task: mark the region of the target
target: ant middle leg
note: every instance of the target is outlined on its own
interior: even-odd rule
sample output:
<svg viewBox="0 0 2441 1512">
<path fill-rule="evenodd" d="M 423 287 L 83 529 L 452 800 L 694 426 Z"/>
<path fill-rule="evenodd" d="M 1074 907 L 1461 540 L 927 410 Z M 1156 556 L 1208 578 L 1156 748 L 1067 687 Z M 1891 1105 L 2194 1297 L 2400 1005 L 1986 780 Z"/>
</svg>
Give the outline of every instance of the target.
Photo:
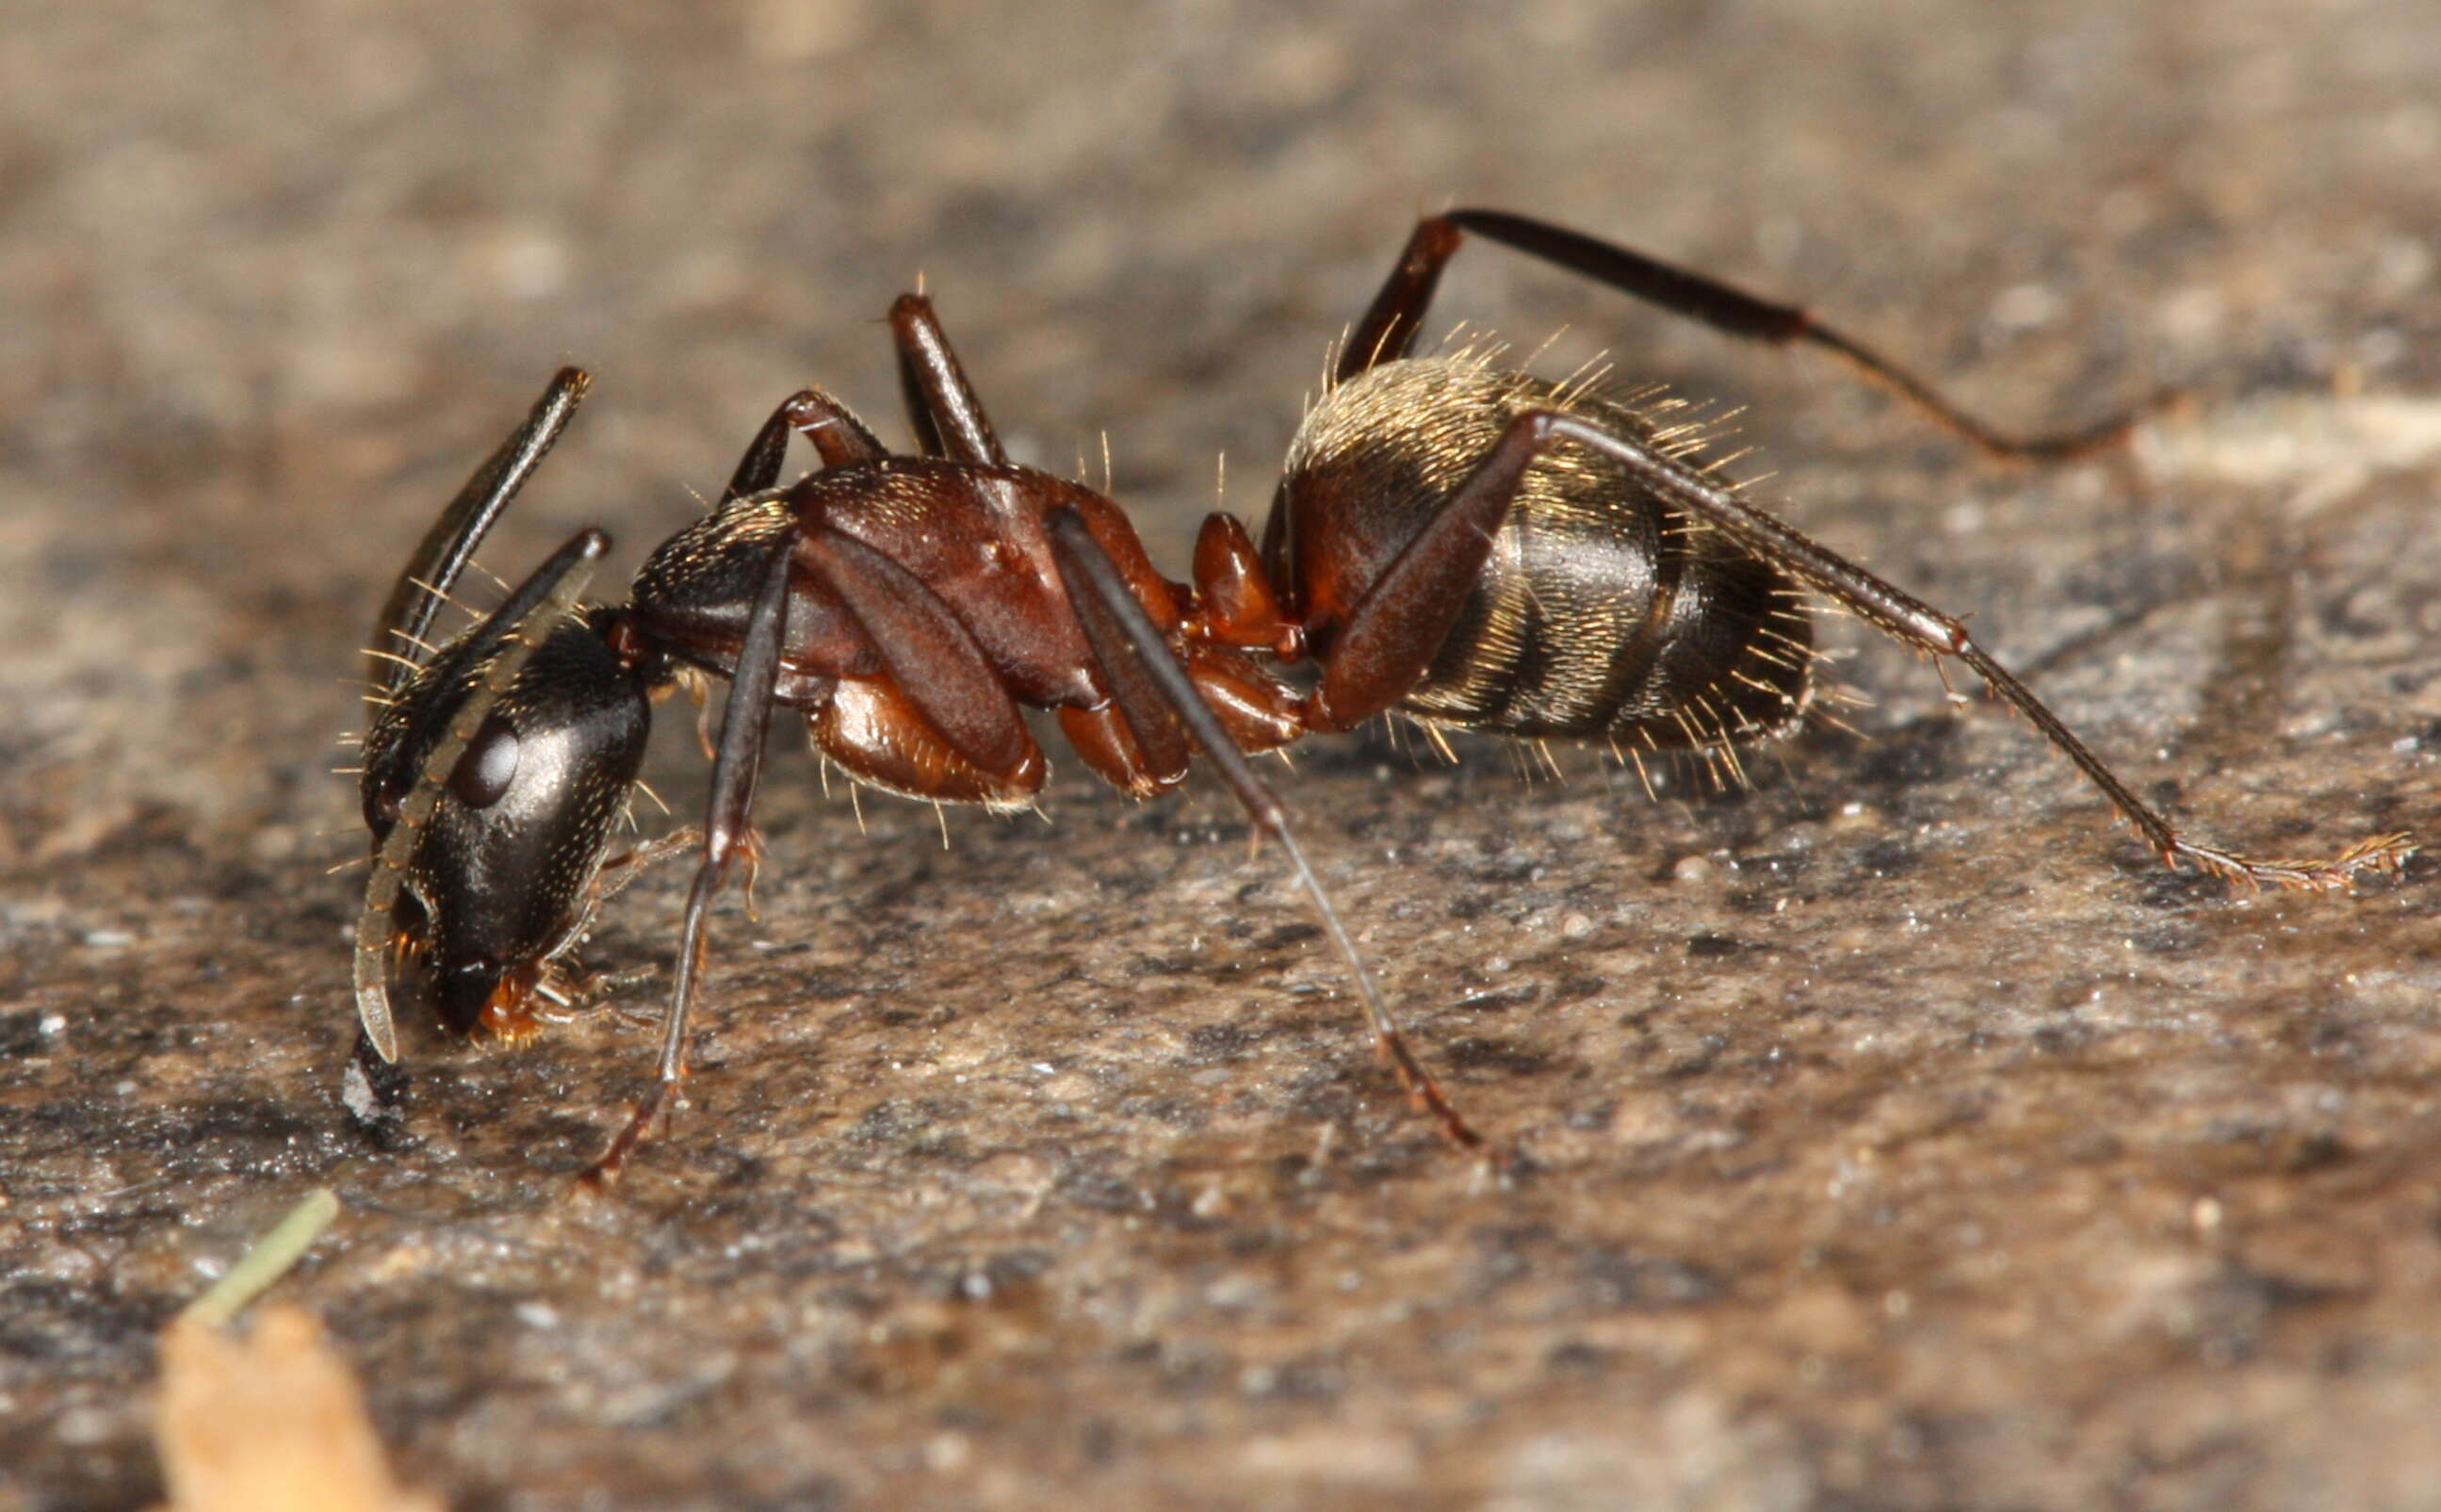
<svg viewBox="0 0 2441 1512">
<path fill-rule="evenodd" d="M 2161 393 L 2125 413 L 2073 432 L 2027 437 L 1999 432 L 1956 406 L 1928 383 L 1875 350 L 1817 320 L 1804 308 L 1765 300 L 1709 276 L 1552 224 L 1503 211 L 1470 207 L 1421 220 L 1371 305 L 1343 348 L 1335 377 L 1343 382 L 1382 363 L 1410 355 L 1445 267 L 1470 232 L 1733 336 L 1781 346 L 1807 344 L 1835 356 L 1863 377 L 1895 393 L 1941 424 L 1992 456 L 2031 460 L 2062 460 L 2102 450 L 2121 442 L 2138 423 L 2177 398 Z"/>
<path fill-rule="evenodd" d="M 890 317 L 897 346 L 900 380 L 920 450 L 926 455 L 1001 466 L 1006 457 L 927 297 L 909 294 L 894 303 Z M 763 424 L 742 457 L 720 501 L 726 503 L 768 490 L 777 483 L 790 436 L 800 434 L 814 445 L 824 468 L 876 460 L 889 455 L 886 447 L 847 407 L 818 388 L 806 388 L 784 401 Z"/>
<path fill-rule="evenodd" d="M 848 408 L 818 388 L 806 388 L 786 399 L 764 423 L 745 452 L 719 501 L 722 505 L 767 491 L 777 484 L 790 436 L 801 435 L 813 444 L 824 469 L 877 459 L 886 455 L 886 449 Z"/>
<path fill-rule="evenodd" d="M 1379 1051 L 1391 1062 L 1413 1102 L 1433 1116 L 1445 1138 L 1463 1148 L 1482 1148 L 1484 1140 L 1460 1114 L 1412 1051 L 1383 1000 L 1367 966 L 1294 837 L 1284 804 L 1258 775 L 1130 588 L 1116 565 L 1075 509 L 1055 510 L 1045 521 L 1057 562 L 1081 625 L 1130 726 L 1165 730 L 1171 741 L 1182 725 L 1263 835 L 1280 846 L 1349 973 Z"/>
</svg>

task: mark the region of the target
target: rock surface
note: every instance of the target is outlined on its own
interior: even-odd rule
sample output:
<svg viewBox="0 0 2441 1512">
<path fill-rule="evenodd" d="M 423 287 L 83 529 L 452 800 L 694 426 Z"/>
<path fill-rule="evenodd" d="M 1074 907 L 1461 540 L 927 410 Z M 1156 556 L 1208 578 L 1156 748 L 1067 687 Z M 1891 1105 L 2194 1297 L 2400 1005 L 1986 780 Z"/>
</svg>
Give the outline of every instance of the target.
<svg viewBox="0 0 2441 1512">
<path fill-rule="evenodd" d="M 2441 1482 L 2441 896 L 2426 859 L 2352 897 L 2250 896 L 2155 867 L 2039 740 L 1848 622 L 1839 676 L 1874 703 L 1754 762 L 1748 792 L 1668 773 L 1658 803 L 1605 760 L 1473 747 L 1454 767 L 1404 739 L 1311 744 L 1279 783 L 1423 1053 L 1529 1171 L 1492 1182 L 1401 1106 L 1299 900 L 1216 788 L 1138 808 L 1064 767 L 1037 821 L 825 798 L 793 740 L 766 772 L 760 920 L 724 907 L 688 1107 L 610 1201 L 568 1193 L 650 1067 L 654 996 L 510 1054 L 410 1035 L 407 1136 L 376 1148 L 338 1110 L 358 827 L 338 748 L 366 622 L 429 515 L 562 360 L 595 369 L 596 397 L 486 557 L 506 573 L 596 520 L 628 565 L 698 506 L 778 396 L 817 379 L 899 435 L 881 311 L 922 276 L 1015 449 L 1113 483 L 1175 571 L 1225 450 L 1231 507 L 1255 516 L 1327 343 L 1362 306 L 1421 207 L 1480 202 L 1543 213 L 1817 306 L 2011 424 L 2075 424 L 2170 384 L 2194 397 L 2115 460 L 2047 470 L 1994 468 L 1818 362 L 1744 350 L 1484 248 L 1466 253 L 1437 314 L 1500 331 L 1554 374 L 1594 356 L 1735 405 L 1789 516 L 1975 624 L 2140 789 L 2233 846 L 2311 853 L 2390 828 L 2426 831 L 2441 729 L 2441 37 L 2425 4 L 2070 0 L 2019 8 L 1546 4 L 1473 9 L 1074 4 L 1039 16 L 844 0 L 405 7 L 36 7 L 0 36 L 0 1509 L 127 1506 L 158 1494 L 145 1415 L 158 1326 L 306 1186 L 335 1186 L 349 1213 L 281 1295 L 316 1312 L 360 1372 L 401 1473 L 461 1507 L 2429 1507 Z M 684 878 L 668 869 L 616 903 L 588 959 L 666 966 Z M 703 792 L 679 704 L 652 782 L 683 813 Z"/>
</svg>

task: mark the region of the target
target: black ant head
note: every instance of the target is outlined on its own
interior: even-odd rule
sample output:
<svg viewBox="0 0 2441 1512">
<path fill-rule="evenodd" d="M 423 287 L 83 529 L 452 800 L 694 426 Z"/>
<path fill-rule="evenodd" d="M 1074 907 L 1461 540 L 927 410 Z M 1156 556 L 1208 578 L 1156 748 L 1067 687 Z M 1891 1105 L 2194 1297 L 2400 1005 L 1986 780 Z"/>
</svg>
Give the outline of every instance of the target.
<svg viewBox="0 0 2441 1512">
<path fill-rule="evenodd" d="M 456 1027 L 513 1035 L 532 1031 L 531 999 L 554 997 L 555 963 L 584 933 L 605 852 L 640 766 L 649 723 L 645 671 L 610 643 L 615 612 L 581 606 L 582 590 L 611 543 L 599 529 L 578 531 L 469 631 L 418 661 L 387 647 L 425 648 L 422 634 L 483 534 L 570 413 L 586 384 L 581 370 L 563 369 L 520 428 L 474 477 L 410 558 L 375 626 L 372 697 L 380 711 L 367 735 L 361 801 L 373 838 L 372 869 L 355 931 L 354 995 L 365 1041 L 384 1063 L 398 1058 L 389 979 L 401 957 L 421 953 L 430 969 L 443 1017 Z"/>
<path fill-rule="evenodd" d="M 553 994 L 554 963 L 584 932 L 604 855 L 642 760 L 649 720 L 642 674 L 608 641 L 613 614 L 581 606 L 582 591 L 610 543 L 601 530 L 580 531 L 465 634 L 435 650 L 423 638 L 477 549 L 572 416 L 590 381 L 573 367 L 556 373 L 519 426 L 477 468 L 407 560 L 375 622 L 368 668 L 377 716 L 367 735 L 361 800 L 372 837 L 372 869 L 355 931 L 354 995 L 365 1041 L 384 1063 L 398 1058 L 389 991 L 392 967 L 408 953 L 425 957 L 443 1017 L 455 1027 L 514 1035 L 531 1028 L 530 999 Z"/>
<path fill-rule="evenodd" d="M 548 981 L 550 963 L 575 943 L 591 915 L 594 881 L 641 765 L 649 728 L 649 704 L 642 678 L 612 651 L 599 629 L 606 612 L 578 609 L 538 638 L 503 685 L 497 653 L 521 639 L 475 631 L 443 648 L 404 684 L 367 734 L 363 807 L 379 852 L 401 822 L 416 827 L 400 867 L 403 895 L 392 905 L 391 933 L 425 955 L 442 1017 L 454 1029 L 513 1035 L 531 1028 L 527 999 Z"/>
<path fill-rule="evenodd" d="M 531 1027 L 525 1005 L 554 960 L 575 943 L 591 915 L 594 881 L 640 768 L 649 729 L 649 703 L 641 680 L 616 657 L 587 618 L 578 615 L 544 636 L 505 689 L 487 700 L 482 658 L 451 645 L 409 681 L 368 735 L 363 804 L 378 848 L 401 819 L 419 782 L 433 783 L 439 791 L 402 867 L 406 904 L 393 909 L 392 930 L 425 955 L 441 1017 L 455 1030 L 515 1035 Z M 434 752 L 453 732 L 472 728 L 457 755 L 436 778 Z"/>
</svg>

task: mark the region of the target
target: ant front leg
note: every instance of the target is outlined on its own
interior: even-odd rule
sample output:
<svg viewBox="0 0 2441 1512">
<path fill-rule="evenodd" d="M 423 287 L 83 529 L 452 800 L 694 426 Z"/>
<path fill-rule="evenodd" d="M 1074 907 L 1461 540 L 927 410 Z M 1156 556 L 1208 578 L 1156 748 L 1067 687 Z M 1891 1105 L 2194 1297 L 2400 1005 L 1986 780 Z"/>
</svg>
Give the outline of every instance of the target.
<svg viewBox="0 0 2441 1512">
<path fill-rule="evenodd" d="M 889 454 L 879 441 L 846 406 L 818 388 L 805 388 L 783 401 L 759 429 L 737 464 L 714 509 L 767 493 L 777 485 L 791 435 L 802 435 L 815 447 L 823 470 L 879 459 Z M 688 672 L 679 679 L 695 701 L 696 739 L 708 761 L 717 754 L 710 724 L 708 687 L 699 675 Z"/>
<path fill-rule="evenodd" d="M 759 430 L 735 469 L 719 503 L 724 505 L 766 491 L 776 486 L 790 435 L 804 435 L 815 447 L 824 469 L 878 459 L 888 454 L 879 441 L 845 406 L 820 390 L 807 387 L 783 402 Z"/>
<path fill-rule="evenodd" d="M 2138 798 L 2029 689 L 1972 639 L 1963 624 L 1815 543 L 1795 529 L 1749 506 L 1709 477 L 1632 440 L 1618 436 L 1574 416 L 1540 409 L 1517 415 L 1478 476 L 1492 470 L 1513 452 L 1529 457 L 1559 437 L 1602 453 L 1639 483 L 1708 523 L 1893 638 L 1929 656 L 1954 657 L 1979 675 L 1992 693 L 2014 708 L 2076 765 L 2168 867 L 2186 860 L 2205 872 L 2250 885 L 2328 891 L 2348 887 L 2361 870 L 2397 867 L 2414 848 L 2405 833 L 2370 837 L 2327 859 L 2256 858 L 2190 841 Z"/>
<path fill-rule="evenodd" d="M 1141 729 L 1184 725 L 1262 834 L 1279 844 L 1349 971 L 1379 1049 L 1394 1067 L 1414 1102 L 1433 1116 L 1446 1138 L 1463 1148 L 1481 1148 L 1483 1138 L 1464 1120 L 1413 1053 L 1383 1000 L 1367 966 L 1291 830 L 1285 807 L 1237 746 L 1129 586 L 1116 565 L 1075 509 L 1059 508 L 1045 522 L 1062 580 L 1089 641 L 1130 726 Z"/>
<path fill-rule="evenodd" d="M 2062 461 L 2119 444 L 2138 423 L 2177 398 L 2167 392 L 2123 415 L 2072 433 L 2023 438 L 1998 432 L 1956 406 L 1928 383 L 1864 344 L 1818 321 L 1804 308 L 1767 301 L 1714 279 L 1628 248 L 1528 217 L 1490 209 L 1458 209 L 1420 221 L 1396 265 L 1343 349 L 1335 376 L 1341 383 L 1383 363 L 1410 355 L 1444 270 L 1469 231 L 1735 337 L 1777 345 L 1809 344 L 1842 360 L 1862 376 L 1894 392 L 1946 428 L 1996 458 Z"/>
<path fill-rule="evenodd" d="M 790 566 L 797 538 L 793 529 L 778 536 L 747 627 L 721 725 L 703 834 L 703 852 L 688 895 L 674 984 L 657 1077 L 620 1133 L 579 1179 L 596 1189 L 616 1179 L 626 1159 L 673 1095 L 685 1071 L 686 1026 L 707 955 L 706 921 L 710 907 L 726 882 L 732 863 L 743 856 L 749 870 L 749 884 L 759 855 L 750 821 L 785 640 Z"/>
</svg>

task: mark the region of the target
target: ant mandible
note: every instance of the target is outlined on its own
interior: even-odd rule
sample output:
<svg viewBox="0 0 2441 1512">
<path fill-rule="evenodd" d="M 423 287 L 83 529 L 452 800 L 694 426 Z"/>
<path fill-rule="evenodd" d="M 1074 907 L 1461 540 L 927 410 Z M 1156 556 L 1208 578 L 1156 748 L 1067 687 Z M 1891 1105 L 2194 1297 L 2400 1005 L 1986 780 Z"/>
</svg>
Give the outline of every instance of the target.
<svg viewBox="0 0 2441 1512">
<path fill-rule="evenodd" d="M 1394 712 L 1423 723 L 1518 736 L 1603 739 L 1628 750 L 1709 752 L 1791 732 L 1814 696 L 1808 595 L 1828 600 L 1922 653 L 1961 661 L 2074 763 L 2161 858 L 2256 886 L 2333 890 L 2410 852 L 2405 835 L 2378 836 L 2326 860 L 2263 860 L 2191 842 L 2140 800 L 1961 624 L 1750 506 L 1691 456 L 1699 441 L 1630 395 L 1499 369 L 1480 355 L 1411 356 L 1441 273 L 1469 232 L 1740 337 L 1823 349 L 1992 455 L 2055 459 L 2116 443 L 2135 415 L 2071 435 L 2020 440 L 1992 432 L 1890 361 L 1808 315 L 1617 245 L 1512 213 L 1466 208 L 1424 219 L 1337 358 L 1331 383 L 1293 441 L 1259 549 L 1232 515 L 1204 520 L 1187 586 L 1158 574 L 1118 504 L 1080 484 L 1010 462 L 927 299 L 903 296 L 889 317 L 920 455 L 892 454 L 839 402 L 812 388 L 783 402 L 752 441 L 715 507 L 652 552 L 621 607 L 580 602 L 608 536 L 581 531 L 466 633 L 435 649 L 423 637 L 474 550 L 571 416 L 588 379 L 568 369 L 440 517 L 403 572 L 376 623 L 362 796 L 375 855 L 353 955 L 362 1066 L 396 1061 L 389 978 L 404 956 L 425 955 L 439 1013 L 454 1029 L 515 1039 L 598 988 L 569 963 L 601 901 L 658 849 L 606 858 L 643 756 L 652 694 L 708 674 L 730 678 L 703 831 L 661 845 L 698 846 L 656 1079 L 588 1177 L 613 1178 L 684 1076 L 688 1017 L 706 964 L 706 912 L 734 868 L 760 858 L 749 819 L 772 708 L 800 711 L 822 755 L 862 783 L 933 801 L 1025 807 L 1047 773 L 1021 707 L 1046 708 L 1087 767 L 1140 798 L 1175 788 L 1198 747 L 1294 871 L 1348 970 L 1376 1042 L 1414 1099 L 1459 1146 L 1482 1143 L 1410 1050 L 1249 754 Z M 790 437 L 810 441 L 820 466 L 791 484 L 778 481 Z M 1311 687 L 1293 686 L 1277 669 L 1311 660 Z"/>
</svg>

